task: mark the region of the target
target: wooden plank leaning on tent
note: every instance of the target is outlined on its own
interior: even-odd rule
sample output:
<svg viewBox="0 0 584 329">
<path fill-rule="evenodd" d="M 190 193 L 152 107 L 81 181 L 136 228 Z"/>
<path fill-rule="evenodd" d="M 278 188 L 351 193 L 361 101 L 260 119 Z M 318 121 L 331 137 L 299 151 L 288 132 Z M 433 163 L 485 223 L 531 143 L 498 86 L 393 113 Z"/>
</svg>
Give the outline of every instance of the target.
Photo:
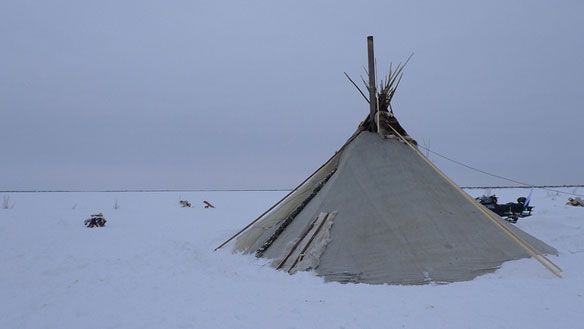
<svg viewBox="0 0 584 329">
<path fill-rule="evenodd" d="M 320 219 L 320 222 L 309 239 L 306 243 L 287 272 L 292 274 L 292 272 L 299 263 L 303 260 L 306 253 L 311 244 L 319 233 L 327 221 L 333 221 L 336 216 L 337 212 L 335 211 L 331 213 L 323 212 L 317 217 L 317 223 Z"/>
<path fill-rule="evenodd" d="M 303 241 L 307 234 L 311 231 L 319 217 L 317 216 L 310 224 L 301 234 L 296 242 L 291 248 L 290 250 L 285 257 L 282 258 L 282 259 L 276 267 L 277 270 L 281 268 L 286 262 L 289 258 L 294 252 L 297 248 L 299 244 Z"/>
</svg>

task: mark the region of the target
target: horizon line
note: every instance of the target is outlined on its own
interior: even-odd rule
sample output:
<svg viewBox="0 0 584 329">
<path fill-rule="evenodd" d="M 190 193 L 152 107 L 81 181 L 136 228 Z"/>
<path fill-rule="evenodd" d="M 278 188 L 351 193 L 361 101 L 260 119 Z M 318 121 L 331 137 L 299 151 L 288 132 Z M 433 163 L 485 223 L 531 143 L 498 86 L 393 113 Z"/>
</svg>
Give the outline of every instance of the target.
<svg viewBox="0 0 584 329">
<path fill-rule="evenodd" d="M 119 193 L 142 192 L 284 192 L 291 191 L 294 189 L 288 188 L 259 188 L 255 189 L 116 189 L 94 190 L 55 190 L 47 189 L 15 190 L 0 190 L 0 193 L 69 193 L 74 192 L 83 193 L 94 192 L 98 193 L 115 192 Z M 545 185 L 523 186 L 514 186 L 510 185 L 502 186 L 461 186 L 462 189 L 498 189 L 521 188 L 563 188 L 584 187 L 584 184 L 567 184 L 565 185 Z"/>
</svg>

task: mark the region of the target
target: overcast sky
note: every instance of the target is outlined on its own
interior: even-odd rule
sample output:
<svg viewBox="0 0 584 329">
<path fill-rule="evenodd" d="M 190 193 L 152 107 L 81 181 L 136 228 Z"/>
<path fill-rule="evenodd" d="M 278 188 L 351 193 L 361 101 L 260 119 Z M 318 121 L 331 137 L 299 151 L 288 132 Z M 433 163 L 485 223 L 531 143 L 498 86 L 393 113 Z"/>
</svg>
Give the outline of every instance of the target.
<svg viewBox="0 0 584 329">
<path fill-rule="evenodd" d="M 121 189 L 292 188 L 332 155 L 342 145 L 368 113 L 368 106 L 343 75 L 344 70 L 357 80 L 366 64 L 366 35 L 374 35 L 379 74 L 414 52 L 392 106 L 396 115 L 410 135 L 433 150 L 480 169 L 534 184 L 583 184 L 584 34 L 584 1 L 232 1 L 62 1 L 3 0 L 0 5 L 0 190 L 55 189 Z M 448 163 L 431 155 L 431 159 L 460 185 L 506 185 L 501 181 Z"/>
</svg>

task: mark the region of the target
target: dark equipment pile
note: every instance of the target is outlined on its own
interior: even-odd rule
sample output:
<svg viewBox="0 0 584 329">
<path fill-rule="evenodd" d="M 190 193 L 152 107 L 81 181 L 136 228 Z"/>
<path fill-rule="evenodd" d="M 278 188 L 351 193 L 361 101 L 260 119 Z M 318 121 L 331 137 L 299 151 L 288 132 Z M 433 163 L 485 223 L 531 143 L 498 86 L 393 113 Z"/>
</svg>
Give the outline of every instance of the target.
<svg viewBox="0 0 584 329">
<path fill-rule="evenodd" d="M 516 223 L 519 217 L 520 218 L 531 216 L 531 212 L 533 207 L 526 204 L 527 199 L 524 197 L 520 197 L 517 199 L 517 203 L 510 202 L 505 204 L 497 204 L 498 198 L 494 195 L 485 195 L 478 197 L 475 199 L 487 208 L 500 216 L 506 220 L 512 223 Z"/>
<path fill-rule="evenodd" d="M 98 227 L 104 227 L 107 221 L 104 217 L 102 213 L 97 213 L 99 214 L 95 214 L 91 215 L 91 218 L 87 219 L 84 221 L 84 225 L 89 228 Z"/>
</svg>

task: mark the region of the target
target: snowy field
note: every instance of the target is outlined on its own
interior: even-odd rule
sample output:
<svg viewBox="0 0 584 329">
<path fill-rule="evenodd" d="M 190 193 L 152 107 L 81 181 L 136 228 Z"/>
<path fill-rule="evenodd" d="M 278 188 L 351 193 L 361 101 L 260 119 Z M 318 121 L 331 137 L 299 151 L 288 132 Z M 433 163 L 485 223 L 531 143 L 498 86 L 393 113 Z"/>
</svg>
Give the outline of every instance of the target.
<svg viewBox="0 0 584 329">
<path fill-rule="evenodd" d="M 500 270 L 471 281 L 444 285 L 402 286 L 326 283 L 310 273 L 300 273 L 292 276 L 275 270 L 256 258 L 231 253 L 232 243 L 216 253 L 213 249 L 279 199 L 285 192 L 139 192 L 11 193 L 9 202 L 13 209 L 0 209 L 0 328 L 12 329 L 25 328 L 316 328 L 584 328 L 584 208 L 566 207 L 567 196 L 536 189 L 533 196 L 534 216 L 519 220 L 518 227 L 558 249 L 559 257 L 549 257 L 565 270 L 559 280 L 533 259 L 506 262 Z M 102 212 L 108 221 L 106 227 L 88 229 L 83 224 L 84 219 L 97 212 Z M 525 189 L 495 190 L 500 202 L 509 202 L 529 192 Z M 179 198 L 190 200 L 194 208 L 179 208 Z M 202 200 L 213 202 L 217 209 L 203 209 Z M 474 197 L 484 190 L 469 190 Z M 119 209 L 112 209 L 117 199 Z M 575 191 L 584 195 L 584 189 Z"/>
</svg>

